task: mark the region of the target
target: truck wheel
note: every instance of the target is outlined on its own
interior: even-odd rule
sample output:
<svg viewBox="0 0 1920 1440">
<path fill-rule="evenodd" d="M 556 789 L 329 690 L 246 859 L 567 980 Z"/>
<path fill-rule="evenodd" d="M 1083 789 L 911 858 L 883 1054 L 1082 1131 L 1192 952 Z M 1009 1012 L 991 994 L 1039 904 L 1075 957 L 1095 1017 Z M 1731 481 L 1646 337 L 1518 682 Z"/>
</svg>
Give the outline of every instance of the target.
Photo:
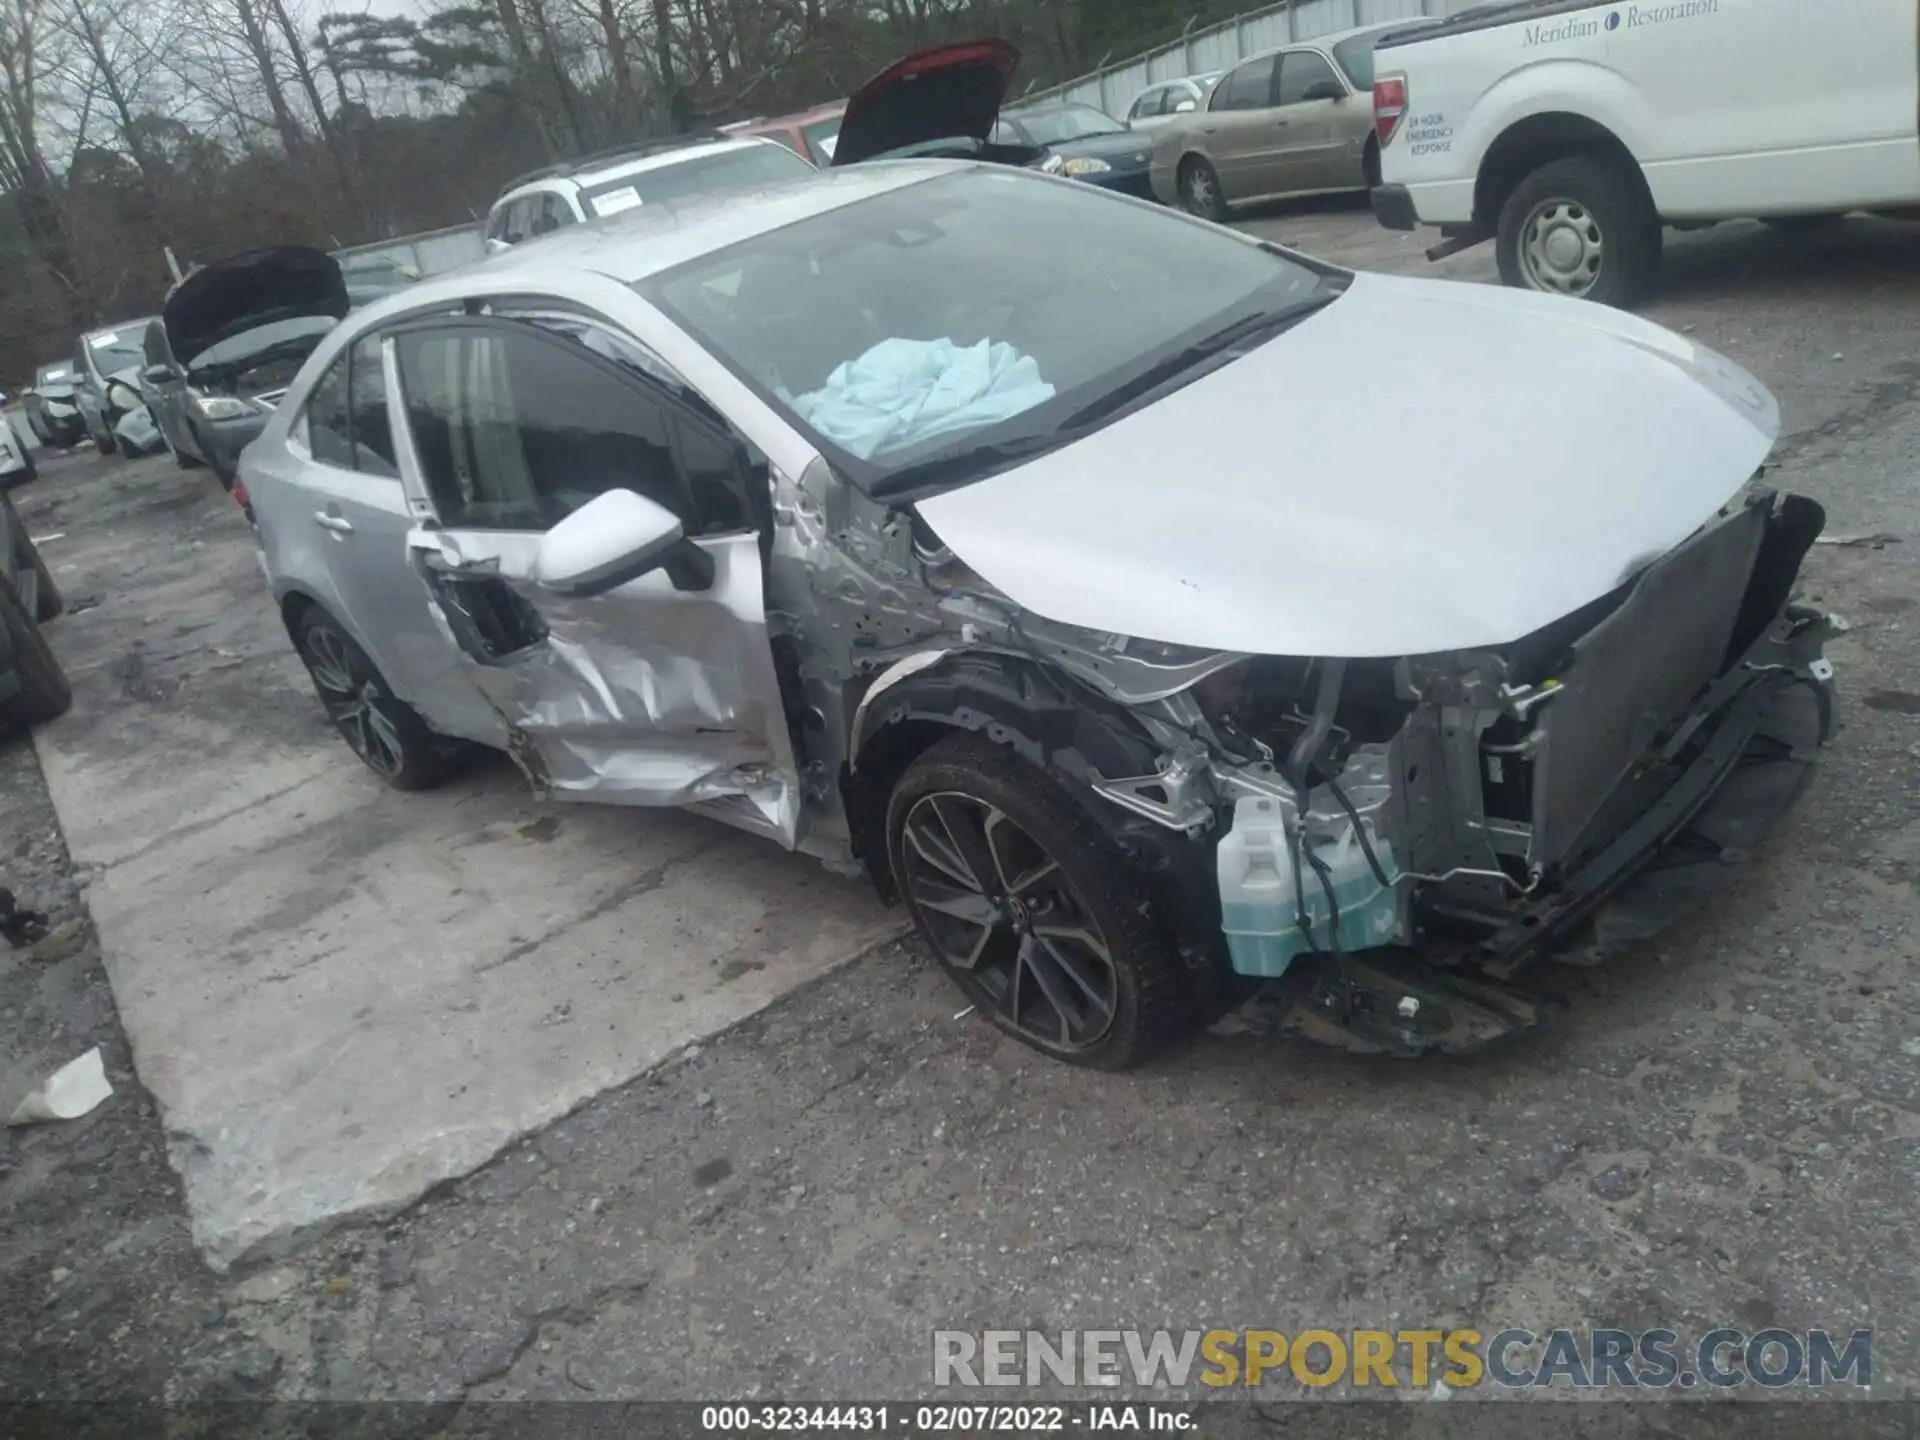
<svg viewBox="0 0 1920 1440">
<path fill-rule="evenodd" d="M 5 632 L 19 688 L 10 698 L 0 702 L 0 731 L 10 731 L 50 720 L 65 712 L 72 702 L 69 683 L 35 619 L 27 610 L 9 582 L 0 577 L 0 629 Z"/>
<path fill-rule="evenodd" d="M 1578 156 L 1552 161 L 1529 174 L 1506 201 L 1499 218 L 1496 251 L 1501 278 L 1506 285 L 1623 307 L 1632 305 L 1648 291 L 1658 270 L 1662 246 L 1661 222 L 1639 184 L 1617 164 L 1600 158 Z"/>
<path fill-rule="evenodd" d="M 108 456 L 116 453 L 117 445 L 115 440 L 110 431 L 94 438 L 94 443 L 99 454 L 103 456 Z"/>
<path fill-rule="evenodd" d="M 1119 1070 L 1138 1062 L 1180 1031 L 1194 1012 L 1187 975 L 1153 929 L 1124 858 L 1091 818 L 1046 775 L 1002 746 L 974 734 L 956 734 L 932 746 L 908 767 L 889 799 L 886 834 L 892 875 L 923 941 L 972 1004 L 997 1027 L 1044 1054 L 1090 1068 Z"/>
</svg>

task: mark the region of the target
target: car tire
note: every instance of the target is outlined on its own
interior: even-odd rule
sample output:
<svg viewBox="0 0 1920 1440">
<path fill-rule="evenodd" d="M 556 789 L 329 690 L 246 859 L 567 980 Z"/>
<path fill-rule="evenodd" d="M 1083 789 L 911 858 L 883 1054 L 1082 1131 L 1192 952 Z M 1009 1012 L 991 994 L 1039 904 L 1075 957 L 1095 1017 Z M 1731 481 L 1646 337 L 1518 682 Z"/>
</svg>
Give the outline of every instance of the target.
<svg viewBox="0 0 1920 1440">
<path fill-rule="evenodd" d="M 117 444 L 110 431 L 104 435 L 94 437 L 93 442 L 100 456 L 110 456 L 116 453 Z"/>
<path fill-rule="evenodd" d="M 1190 980 L 1157 934 L 1126 856 L 1059 784 L 1004 747 L 974 734 L 956 734 L 931 746 L 906 769 L 889 799 L 886 833 L 891 874 L 924 944 L 973 1005 L 1012 1037 L 1051 1057 L 1090 1068 L 1116 1071 L 1140 1062 L 1187 1027 L 1195 1010 Z"/>
<path fill-rule="evenodd" d="M 453 767 L 453 745 L 433 732 L 415 710 L 395 695 L 366 653 L 331 615 L 314 605 L 303 612 L 294 626 L 296 648 L 309 673 L 324 711 L 348 745 L 370 770 L 395 789 L 411 791 L 430 788 L 445 779 Z"/>
<path fill-rule="evenodd" d="M 1228 206 L 1217 170 L 1206 158 L 1191 154 L 1181 162 L 1177 174 L 1177 190 L 1181 206 L 1191 214 L 1218 222 L 1224 222 L 1228 215 Z"/>
<path fill-rule="evenodd" d="M 9 582 L 0 577 L 0 627 L 6 634 L 19 689 L 10 697 L 0 701 L 0 731 L 10 731 L 49 721 L 66 712 L 71 704 L 71 686 L 38 624 Z"/>
<path fill-rule="evenodd" d="M 1626 308 L 1647 295 L 1657 274 L 1662 250 L 1662 225 L 1639 177 L 1617 162 L 1589 156 L 1575 156 L 1544 164 L 1520 182 L 1501 209 L 1496 238 L 1496 255 L 1502 280 L 1506 285 Z"/>
<path fill-rule="evenodd" d="M 189 455 L 176 448 L 170 436 L 163 427 L 155 427 L 159 429 L 164 447 L 178 468 L 185 470 L 200 468 L 206 463 L 197 457 Z"/>
</svg>

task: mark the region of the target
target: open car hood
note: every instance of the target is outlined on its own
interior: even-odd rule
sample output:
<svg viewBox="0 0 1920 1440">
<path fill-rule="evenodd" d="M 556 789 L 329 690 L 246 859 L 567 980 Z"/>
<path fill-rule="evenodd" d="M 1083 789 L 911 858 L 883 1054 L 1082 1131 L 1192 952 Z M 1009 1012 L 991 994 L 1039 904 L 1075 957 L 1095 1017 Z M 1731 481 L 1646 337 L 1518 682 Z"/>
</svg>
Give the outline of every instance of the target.
<svg viewBox="0 0 1920 1440">
<path fill-rule="evenodd" d="M 1609 593 L 1693 532 L 1742 489 L 1771 450 L 1780 425 L 1774 398 L 1742 368 L 1688 339 L 1607 307 L 1493 287 L 1360 274 L 1339 300 L 1228 365 L 1081 440 L 1016 468 L 918 502 L 919 513 L 955 555 L 1020 606 L 1051 620 L 1165 643 L 1269 655 L 1363 658 L 1423 654 L 1509 644 Z"/>
<path fill-rule="evenodd" d="M 903 147 L 959 137 L 984 142 L 993 128 L 1020 57 L 1018 49 L 1003 40 L 987 39 L 954 44 L 906 56 L 886 68 L 855 93 L 846 106 L 832 157 L 833 166 L 856 163 Z"/>
<path fill-rule="evenodd" d="M 286 246 L 247 252 L 206 266 L 181 281 L 168 296 L 162 316 L 171 353 L 184 364 L 226 338 L 266 324 L 307 316 L 344 317 L 352 306 L 340 266 L 329 254 L 305 247 Z"/>
</svg>

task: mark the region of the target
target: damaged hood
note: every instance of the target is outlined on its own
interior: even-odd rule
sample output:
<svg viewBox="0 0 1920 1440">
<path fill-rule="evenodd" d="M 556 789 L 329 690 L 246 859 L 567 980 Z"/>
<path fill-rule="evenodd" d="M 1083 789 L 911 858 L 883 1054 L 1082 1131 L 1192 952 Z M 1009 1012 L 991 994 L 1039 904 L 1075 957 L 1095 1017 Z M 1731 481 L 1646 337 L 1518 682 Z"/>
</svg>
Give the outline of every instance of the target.
<svg viewBox="0 0 1920 1440">
<path fill-rule="evenodd" d="M 186 364 L 223 340 L 264 325 L 302 317 L 343 318 L 352 306 L 341 267 L 330 255 L 310 248 L 289 246 L 247 252 L 194 271 L 169 294 L 162 315 L 173 357 Z"/>
<path fill-rule="evenodd" d="M 918 503 L 919 512 L 958 557 L 1021 606 L 1053 621 L 1174 644 L 1284 656 L 1386 657 L 1500 645 L 1520 638 L 1608 593 L 1692 532 L 1741 489 L 1771 450 L 1780 425 L 1774 398 L 1738 365 L 1668 330 L 1603 306 L 1492 287 L 1360 274 L 1340 300 L 1236 361 L 1081 440 L 1020 467 Z"/>
<path fill-rule="evenodd" d="M 847 103 L 832 155 L 833 166 L 851 164 L 909 146 L 946 139 L 967 138 L 983 142 L 992 131 L 1020 56 L 1018 49 L 1003 40 L 991 39 L 960 43 L 910 55 L 893 63 L 864 85 Z"/>
</svg>

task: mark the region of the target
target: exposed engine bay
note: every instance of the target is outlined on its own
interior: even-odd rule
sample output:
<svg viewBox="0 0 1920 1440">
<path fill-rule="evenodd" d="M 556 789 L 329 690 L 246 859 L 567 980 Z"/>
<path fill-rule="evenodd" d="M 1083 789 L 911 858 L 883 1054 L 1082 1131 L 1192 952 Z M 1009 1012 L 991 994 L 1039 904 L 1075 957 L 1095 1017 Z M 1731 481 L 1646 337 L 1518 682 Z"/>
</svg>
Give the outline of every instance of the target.
<svg viewBox="0 0 1920 1440">
<path fill-rule="evenodd" d="M 1187 948 L 1225 950 L 1242 1000 L 1226 1023 L 1296 1033 L 1359 1052 L 1469 1051 L 1539 1026 L 1562 1007 L 1514 980 L 1542 957 L 1592 965 L 1678 919 L 1751 850 L 1760 830 L 1795 798 L 1832 723 L 1827 617 L 1789 603 L 1802 561 L 1825 522 L 1821 507 L 1801 497 L 1758 491 L 1728 505 L 1692 537 L 1581 610 L 1505 647 L 1464 653 L 1353 660 L 1229 655 L 1088 632 L 1017 611 L 916 522 L 908 594 L 925 584 L 946 614 L 938 646 L 888 644 L 889 622 L 861 604 L 853 650 L 886 653 L 848 721 L 854 749 L 848 837 L 859 854 L 858 757 L 891 724 L 937 715 L 1015 744 L 1128 817 L 1120 824 L 1167 890 L 1183 891 Z M 1032 660 L 1086 694 L 1059 703 L 1103 702 L 1153 755 L 1151 767 L 1119 769 L 1126 742 L 1041 735 L 1054 702 L 1036 678 L 998 714 L 964 672 L 993 657 Z M 898 519 L 880 529 L 871 560 L 903 539 Z M 863 584 L 841 583 L 832 595 L 866 599 Z"/>
</svg>

